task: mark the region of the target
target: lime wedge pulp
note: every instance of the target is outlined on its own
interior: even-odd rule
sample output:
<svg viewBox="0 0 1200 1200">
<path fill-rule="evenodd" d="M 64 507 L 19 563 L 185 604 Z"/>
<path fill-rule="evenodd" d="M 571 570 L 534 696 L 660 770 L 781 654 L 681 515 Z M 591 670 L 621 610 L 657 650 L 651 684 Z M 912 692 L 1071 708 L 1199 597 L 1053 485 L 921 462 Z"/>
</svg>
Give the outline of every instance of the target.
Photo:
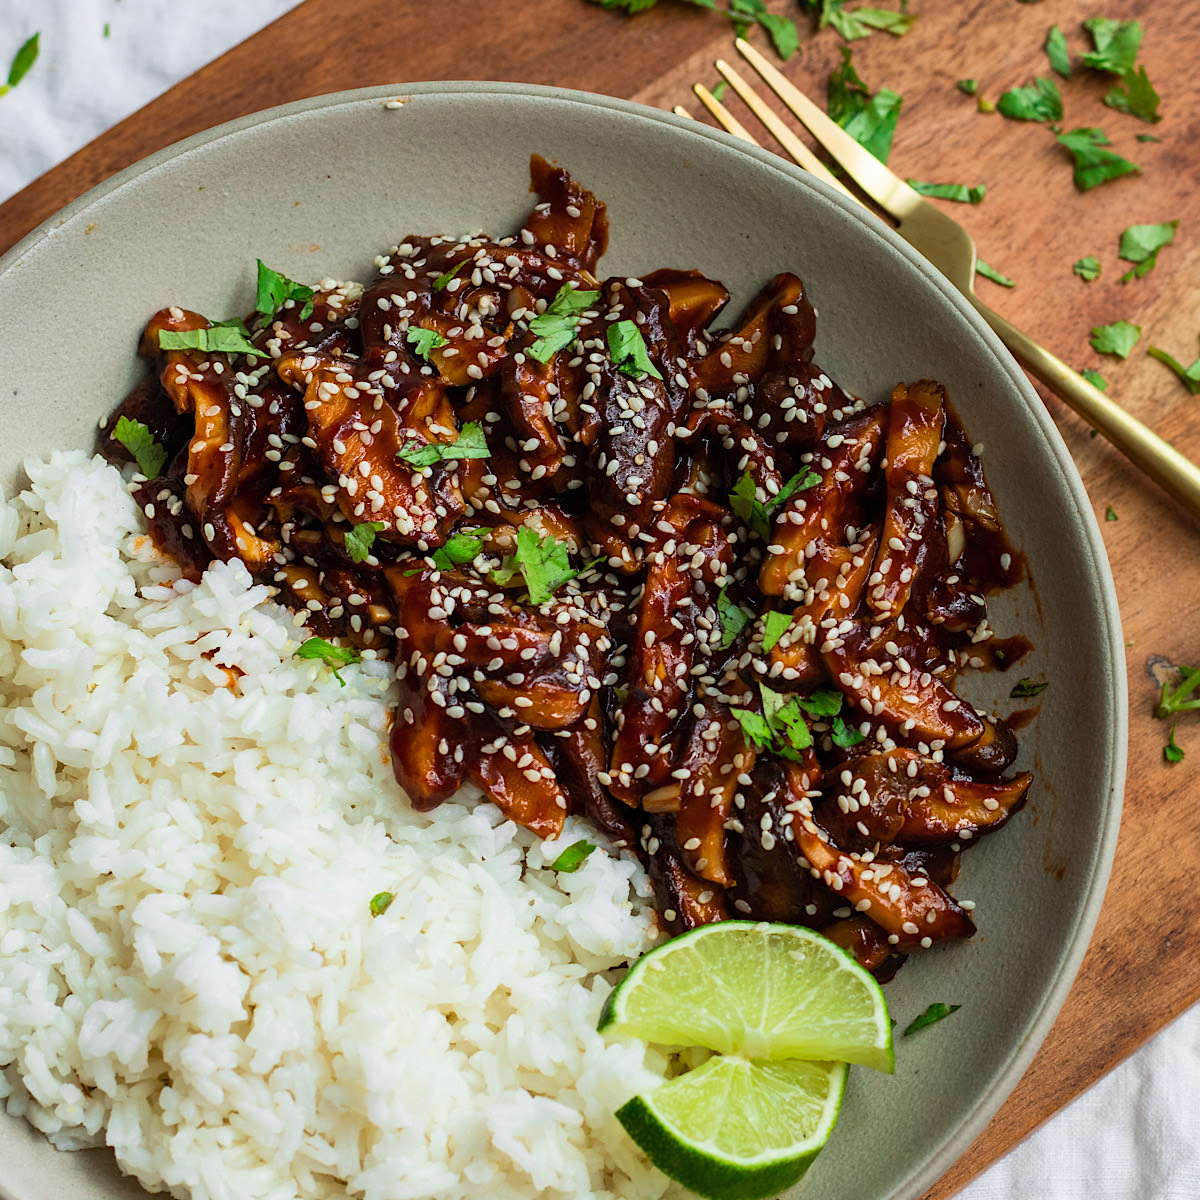
<svg viewBox="0 0 1200 1200">
<path fill-rule="evenodd" d="M 691 1071 L 625 1103 L 615 1114 L 626 1130 L 659 1169 L 693 1191 L 712 1200 L 758 1200 L 776 1195 L 799 1180 L 828 1139 L 839 1110 L 848 1069 L 845 1063 L 749 1060 L 738 1056 L 716 1056 Z"/>
<path fill-rule="evenodd" d="M 891 1026 L 885 999 L 877 981 L 840 947 L 806 927 L 726 920 L 699 927 L 664 944 L 639 959 L 609 998 L 600 1021 L 600 1031 L 668 1045 L 705 1047 L 717 1053 L 756 1060 L 858 1063 L 890 1074 L 894 1068 Z"/>
</svg>

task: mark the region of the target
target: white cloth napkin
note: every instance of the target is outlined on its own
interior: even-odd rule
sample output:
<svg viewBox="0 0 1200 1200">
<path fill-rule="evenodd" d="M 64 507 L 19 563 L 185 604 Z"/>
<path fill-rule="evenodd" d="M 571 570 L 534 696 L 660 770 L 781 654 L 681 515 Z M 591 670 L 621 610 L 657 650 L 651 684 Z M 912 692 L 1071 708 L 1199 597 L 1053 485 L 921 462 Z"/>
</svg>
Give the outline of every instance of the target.
<svg viewBox="0 0 1200 1200">
<path fill-rule="evenodd" d="M 0 202 L 154 97 L 294 6 L 291 0 L 0 0 L 0 70 L 4 74 L 15 50 L 35 31 L 41 31 L 39 59 L 22 83 L 0 101 Z M 1200 1009 L 1191 1010 L 963 1191 L 961 1200 L 1200 1200 Z"/>
</svg>

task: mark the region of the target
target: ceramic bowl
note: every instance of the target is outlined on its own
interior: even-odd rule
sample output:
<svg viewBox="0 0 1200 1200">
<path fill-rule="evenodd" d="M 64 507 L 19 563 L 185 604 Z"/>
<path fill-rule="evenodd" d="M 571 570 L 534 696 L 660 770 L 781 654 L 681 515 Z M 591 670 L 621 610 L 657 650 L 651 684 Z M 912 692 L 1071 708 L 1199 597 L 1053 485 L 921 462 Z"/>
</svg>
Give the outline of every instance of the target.
<svg viewBox="0 0 1200 1200">
<path fill-rule="evenodd" d="M 993 624 L 1002 635 L 1023 632 L 1036 646 L 1017 673 L 1051 681 L 1023 734 L 1021 762 L 1037 775 L 1030 803 L 1005 829 L 967 854 L 955 892 L 976 902 L 977 938 L 916 956 L 886 990 L 899 1029 L 934 1000 L 962 1005 L 953 1018 L 898 1044 L 895 1077 L 854 1070 L 838 1129 L 795 1195 L 806 1200 L 908 1200 L 923 1193 L 973 1140 L 1017 1081 L 1049 1029 L 1077 970 L 1100 906 L 1118 828 L 1127 729 L 1119 620 L 1109 569 L 1089 502 L 1058 432 L 1015 362 L 954 289 L 881 222 L 782 160 L 695 122 L 606 97 L 503 83 L 436 83 L 357 91 L 307 100 L 218 127 L 145 159 L 72 203 L 0 260 L 0 483 L 12 487 L 27 453 L 90 446 L 97 422 L 143 371 L 134 349 L 147 316 L 169 301 L 222 318 L 252 308 L 256 256 L 297 279 L 371 278 L 373 257 L 411 232 L 512 231 L 529 205 L 528 159 L 536 151 L 565 166 L 609 205 L 613 240 L 601 270 L 624 275 L 664 266 L 695 267 L 726 282 L 740 302 L 781 269 L 799 273 L 819 312 L 817 361 L 845 386 L 866 398 L 884 399 L 897 381 L 930 377 L 944 382 L 982 457 L 1012 541 L 1026 557 L 1037 590 L 1021 588 L 994 604 Z M 9 1200 L 105 1200 L 144 1193 L 119 1175 L 108 1152 L 59 1153 L 21 1119 L 0 1116 L 0 1193 Z M 1013 711 L 1011 675 L 976 676 L 970 698 L 1002 714 Z"/>
</svg>

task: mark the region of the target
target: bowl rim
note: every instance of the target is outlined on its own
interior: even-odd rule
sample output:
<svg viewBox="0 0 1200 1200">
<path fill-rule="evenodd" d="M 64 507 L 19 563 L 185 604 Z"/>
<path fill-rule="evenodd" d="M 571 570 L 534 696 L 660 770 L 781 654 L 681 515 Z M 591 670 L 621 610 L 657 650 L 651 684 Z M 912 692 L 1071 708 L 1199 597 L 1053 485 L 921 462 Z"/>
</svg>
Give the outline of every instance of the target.
<svg viewBox="0 0 1200 1200">
<path fill-rule="evenodd" d="M 658 124 L 686 136 L 718 142 L 808 188 L 855 220 L 867 236 L 881 237 L 960 313 L 993 355 L 998 369 L 1007 377 L 1044 442 L 1077 515 L 1076 530 L 1087 558 L 1107 634 L 1106 709 L 1113 735 L 1108 746 L 1107 789 L 1101 831 L 1087 866 L 1082 904 L 1053 977 L 1032 1016 L 1026 1034 L 1015 1045 L 974 1106 L 951 1129 L 938 1150 L 911 1169 L 880 1200 L 908 1200 L 924 1194 L 960 1158 L 1002 1105 L 1030 1064 L 1057 1017 L 1081 965 L 1101 909 L 1116 848 L 1126 777 L 1128 734 L 1128 707 L 1120 614 L 1111 569 L 1095 513 L 1064 439 L 1020 366 L 966 298 L 938 270 L 873 213 L 779 155 L 696 120 L 623 99 L 566 88 L 504 81 L 449 80 L 402 83 L 344 90 L 289 102 L 230 120 L 170 144 L 101 181 L 57 211 L 0 256 L 0 282 L 33 249 L 91 206 L 165 163 L 255 127 L 313 111 L 408 100 L 426 95 L 540 99 L 608 110 L 620 116 Z M 0 1198 L 9 1195 L 0 1179 Z"/>
</svg>

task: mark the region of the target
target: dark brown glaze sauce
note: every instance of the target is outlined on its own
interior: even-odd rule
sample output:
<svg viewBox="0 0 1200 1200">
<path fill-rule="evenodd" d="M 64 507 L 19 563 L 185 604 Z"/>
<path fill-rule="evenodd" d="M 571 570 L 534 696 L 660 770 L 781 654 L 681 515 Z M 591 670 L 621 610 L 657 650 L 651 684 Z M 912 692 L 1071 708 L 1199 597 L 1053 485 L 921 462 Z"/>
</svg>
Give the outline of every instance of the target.
<svg viewBox="0 0 1200 1200">
<path fill-rule="evenodd" d="M 539 202 L 518 234 L 497 241 L 411 236 L 382 256 L 367 288 L 324 285 L 305 319 L 295 301 L 248 324 L 261 357 L 158 348 L 160 331 L 208 329 L 206 318 L 172 307 L 152 317 L 141 346 L 153 369 L 101 428 L 100 449 L 117 461 L 129 457 L 110 435 L 120 415 L 143 422 L 169 453 L 162 476 L 132 484 L 156 542 L 194 580 L 211 560 L 238 558 L 306 620 L 302 635 L 336 638 L 395 662 L 400 698 L 390 735 L 394 773 L 417 809 L 430 810 L 471 781 L 512 820 L 549 837 L 576 811 L 642 858 L 654 884 L 661 921 L 672 932 L 736 915 L 816 926 L 885 979 L 916 949 L 975 932 L 970 913 L 949 894 L 964 846 L 1001 826 L 1023 804 L 1032 777 L 1008 774 L 1017 748 L 1009 727 L 977 712 L 952 690 L 959 671 L 993 665 L 985 597 L 1021 578 L 980 464 L 938 383 L 899 384 L 888 403 L 870 405 L 844 391 L 811 361 L 816 317 L 795 275 L 776 275 L 730 330 L 711 330 L 729 294 L 697 271 L 670 270 L 598 283 L 593 273 L 608 241 L 604 204 L 536 155 L 530 167 Z M 566 544 L 578 574 L 535 605 L 520 571 L 497 576 L 523 528 Z M 529 322 L 567 286 L 600 294 L 580 315 L 576 341 L 540 363 Z M 415 466 L 396 451 L 454 442 L 469 422 L 480 422 L 491 454 Z M 615 321 L 634 322 L 656 372 L 615 364 L 606 339 Z M 796 696 L 809 703 L 802 732 L 756 736 L 743 725 Z M 463 530 L 480 531 L 483 552 L 472 562 L 439 568 L 433 554 Z M 355 562 L 345 536 L 366 521 L 379 525 L 367 558 Z M 444 340 L 423 359 L 407 337 L 417 325 Z M 781 637 L 763 648 L 770 612 L 791 618 Z M 732 494 L 747 477 L 755 490 L 758 518 Z M 729 606 L 742 606 L 752 617 L 735 634 Z"/>
</svg>

